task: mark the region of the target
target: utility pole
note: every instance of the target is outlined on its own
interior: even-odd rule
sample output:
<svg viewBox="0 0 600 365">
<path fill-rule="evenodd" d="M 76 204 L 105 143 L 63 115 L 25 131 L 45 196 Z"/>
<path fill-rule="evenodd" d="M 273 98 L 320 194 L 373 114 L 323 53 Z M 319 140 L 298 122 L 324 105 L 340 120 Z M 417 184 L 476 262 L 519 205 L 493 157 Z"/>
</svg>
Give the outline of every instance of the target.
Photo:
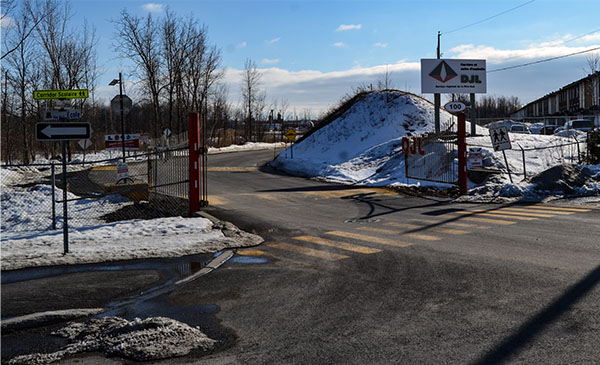
<svg viewBox="0 0 600 365">
<path fill-rule="evenodd" d="M 122 136 L 121 140 L 122 146 L 122 158 L 124 163 L 126 162 L 125 151 L 125 143 L 124 122 L 124 118 L 123 101 L 122 80 L 122 74 L 123 73 L 119 72 L 119 76 L 120 100 L 120 116 L 121 128 Z"/>
<path fill-rule="evenodd" d="M 434 105 L 435 113 L 434 111 L 435 119 L 435 134 L 439 134 L 441 130 L 440 125 L 440 109 L 441 101 L 440 94 L 435 92 L 434 97 Z M 440 48 L 440 43 L 441 33 L 442 32 L 438 31 L 437 40 L 437 59 L 440 59 L 441 55 Z"/>
<path fill-rule="evenodd" d="M 471 106 L 470 113 L 471 132 L 471 136 L 476 136 L 476 106 L 475 93 L 471 93 L 470 96 L 470 102 Z"/>
</svg>

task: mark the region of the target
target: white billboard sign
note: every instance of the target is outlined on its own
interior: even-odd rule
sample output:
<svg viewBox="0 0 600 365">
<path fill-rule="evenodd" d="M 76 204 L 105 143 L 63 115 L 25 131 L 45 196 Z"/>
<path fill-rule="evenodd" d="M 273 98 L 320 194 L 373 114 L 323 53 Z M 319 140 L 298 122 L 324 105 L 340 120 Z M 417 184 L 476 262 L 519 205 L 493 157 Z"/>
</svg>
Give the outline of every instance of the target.
<svg viewBox="0 0 600 365">
<path fill-rule="evenodd" d="M 422 93 L 487 93 L 486 76 L 486 60 L 448 59 L 421 59 L 421 79 Z"/>
</svg>

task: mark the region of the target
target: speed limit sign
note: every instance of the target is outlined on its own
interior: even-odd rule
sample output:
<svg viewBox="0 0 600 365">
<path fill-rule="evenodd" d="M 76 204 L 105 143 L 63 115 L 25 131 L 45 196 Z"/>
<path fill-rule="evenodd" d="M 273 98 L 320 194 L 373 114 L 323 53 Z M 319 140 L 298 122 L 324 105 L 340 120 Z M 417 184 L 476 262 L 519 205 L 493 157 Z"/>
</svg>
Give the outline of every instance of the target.
<svg viewBox="0 0 600 365">
<path fill-rule="evenodd" d="M 458 113 L 463 111 L 467 108 L 465 104 L 463 102 L 453 101 L 445 104 L 444 107 L 445 110 L 451 113 Z"/>
</svg>

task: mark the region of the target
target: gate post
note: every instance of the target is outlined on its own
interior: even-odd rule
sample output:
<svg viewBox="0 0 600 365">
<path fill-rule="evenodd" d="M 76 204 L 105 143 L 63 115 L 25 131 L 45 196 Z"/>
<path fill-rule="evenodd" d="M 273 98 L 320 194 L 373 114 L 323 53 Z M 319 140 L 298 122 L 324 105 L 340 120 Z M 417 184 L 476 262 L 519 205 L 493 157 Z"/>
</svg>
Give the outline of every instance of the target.
<svg viewBox="0 0 600 365">
<path fill-rule="evenodd" d="M 188 117 L 188 130 L 189 152 L 189 192 L 188 196 L 189 204 L 189 212 L 191 216 L 200 209 L 200 163 L 199 159 L 200 155 L 200 118 L 199 113 L 191 113 Z"/>
<path fill-rule="evenodd" d="M 464 112 L 460 112 L 458 115 L 458 159 L 459 169 L 458 173 L 459 179 L 459 190 L 461 195 L 466 194 L 467 192 L 467 167 L 466 144 L 466 116 Z"/>
</svg>

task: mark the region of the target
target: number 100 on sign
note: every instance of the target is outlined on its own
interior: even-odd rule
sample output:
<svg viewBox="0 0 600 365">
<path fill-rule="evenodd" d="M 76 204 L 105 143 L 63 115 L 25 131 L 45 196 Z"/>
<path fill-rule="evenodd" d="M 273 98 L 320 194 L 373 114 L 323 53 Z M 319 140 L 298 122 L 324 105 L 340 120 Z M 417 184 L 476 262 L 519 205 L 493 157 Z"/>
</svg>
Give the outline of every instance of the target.
<svg viewBox="0 0 600 365">
<path fill-rule="evenodd" d="M 452 113 L 458 113 L 463 111 L 467 108 L 465 104 L 462 102 L 449 102 L 444 105 L 444 109 L 449 112 Z"/>
</svg>

